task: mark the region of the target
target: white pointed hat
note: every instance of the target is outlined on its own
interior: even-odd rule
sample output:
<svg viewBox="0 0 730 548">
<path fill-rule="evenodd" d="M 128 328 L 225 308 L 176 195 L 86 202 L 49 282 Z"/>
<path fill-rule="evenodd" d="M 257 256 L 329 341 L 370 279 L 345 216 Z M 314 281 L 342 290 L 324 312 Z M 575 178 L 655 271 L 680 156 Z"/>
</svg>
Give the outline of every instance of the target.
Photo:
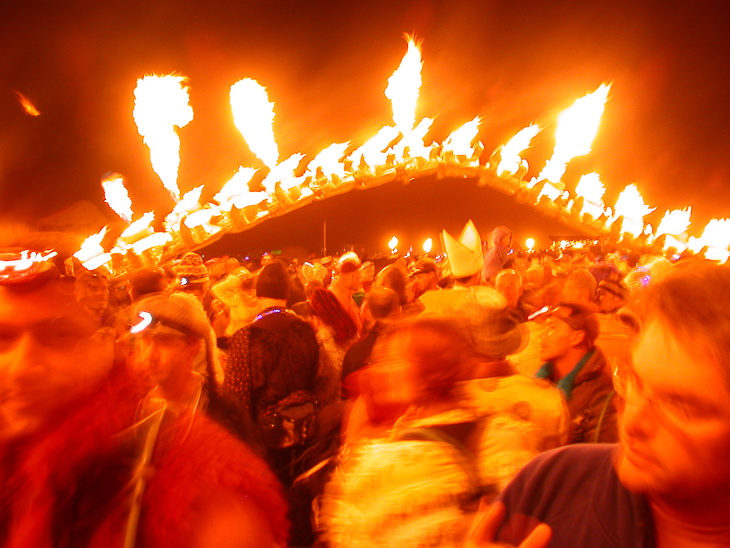
<svg viewBox="0 0 730 548">
<path fill-rule="evenodd" d="M 458 241 L 445 230 L 442 231 L 442 240 L 443 248 L 446 252 L 451 267 L 452 277 L 455 279 L 467 277 L 471 276 L 481 271 L 484 263 L 481 238 L 472 220 L 469 220 L 462 231 Z"/>
</svg>

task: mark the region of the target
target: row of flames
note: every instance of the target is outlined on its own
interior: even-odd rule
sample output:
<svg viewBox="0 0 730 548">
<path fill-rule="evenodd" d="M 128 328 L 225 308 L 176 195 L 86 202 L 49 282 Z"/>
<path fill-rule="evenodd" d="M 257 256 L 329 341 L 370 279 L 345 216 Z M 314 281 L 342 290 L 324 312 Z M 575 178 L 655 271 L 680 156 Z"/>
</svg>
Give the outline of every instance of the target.
<svg viewBox="0 0 730 548">
<path fill-rule="evenodd" d="M 139 267 L 159 264 L 185 250 L 197 248 L 227 232 L 242 232 L 272 215 L 281 214 L 311 202 L 357 188 L 368 188 L 395 180 L 407 180 L 433 174 L 443 177 L 475 177 L 480 183 L 514 195 L 520 201 L 534 205 L 595 234 L 613 235 L 616 241 L 650 243 L 664 237 L 664 249 L 704 251 L 706 257 L 724 263 L 730 254 L 730 219 L 712 219 L 700 238 L 688 237 L 691 209 L 667 211 L 656 230 L 644 223 L 644 217 L 656 209 L 646 205 L 636 185 L 630 184 L 621 193 L 612 209 L 603 203 L 605 188 L 597 173 L 583 174 L 572 195 L 561 180 L 571 159 L 590 153 L 611 87 L 605 83 L 558 115 L 554 153 L 538 176 L 525 181 L 529 166 L 521 156 L 542 128 L 533 123 L 495 150 L 485 166 L 478 161 L 485 148 L 477 139 L 480 121 L 478 116 L 449 135 L 442 143 L 424 143 L 433 119 L 417 120 L 416 111 L 421 82 L 422 54 L 414 39 L 408 38 L 408 49 L 399 67 L 389 79 L 384 95 L 392 102 L 393 125 L 387 125 L 354 151 L 349 143 L 335 143 L 321 151 L 302 169 L 303 154 L 296 153 L 281 161 L 273 129 L 274 104 L 270 102 L 265 88 L 252 79 L 242 79 L 229 89 L 233 121 L 251 150 L 269 171 L 261 180 L 262 191 L 251 191 L 249 185 L 259 170 L 241 166 L 210 203 L 201 204 L 202 185 L 181 196 L 177 183 L 181 144 L 177 131 L 194 119 L 187 88 L 181 76 L 147 76 L 137 81 L 133 115 L 139 132 L 150 149 L 151 165 L 177 205 L 164 219 L 164 233 L 153 230 L 153 211 L 136 217 L 121 174 L 102 181 L 106 202 L 129 225 L 108 251 L 101 246 L 109 227 L 89 237 L 74 256 L 89 270 L 102 268 L 117 276 Z"/>
</svg>

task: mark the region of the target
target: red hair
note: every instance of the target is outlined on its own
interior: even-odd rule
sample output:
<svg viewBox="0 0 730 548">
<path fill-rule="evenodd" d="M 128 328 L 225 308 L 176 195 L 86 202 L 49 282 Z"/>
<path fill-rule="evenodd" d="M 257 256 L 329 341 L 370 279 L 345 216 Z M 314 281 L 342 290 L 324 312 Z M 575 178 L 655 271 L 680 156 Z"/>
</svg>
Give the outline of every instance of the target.
<svg viewBox="0 0 730 548">
<path fill-rule="evenodd" d="M 334 330 L 335 336 L 335 342 L 340 345 L 357 335 L 357 327 L 354 321 L 342 306 L 335 295 L 327 289 L 316 288 L 309 298 L 309 303 L 312 313 Z"/>
</svg>

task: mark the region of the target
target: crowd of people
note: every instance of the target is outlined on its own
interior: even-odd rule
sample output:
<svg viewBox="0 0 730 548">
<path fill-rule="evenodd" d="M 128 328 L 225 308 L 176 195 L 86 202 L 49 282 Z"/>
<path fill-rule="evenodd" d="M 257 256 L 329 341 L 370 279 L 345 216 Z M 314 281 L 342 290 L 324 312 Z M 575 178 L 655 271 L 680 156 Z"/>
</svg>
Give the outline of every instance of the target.
<svg viewBox="0 0 730 548">
<path fill-rule="evenodd" d="M 50 260 L 0 270 L 0 545 L 11 547 L 356 547 L 364 546 L 679 547 L 730 546 L 730 319 L 730 267 L 692 258 L 679 261 L 595 247 L 532 254 L 512 248 L 510 229 L 497 226 L 485 244 L 471 220 L 458 238 L 443 231 L 444 257 L 393 256 L 368 260 L 350 251 L 334 257 L 284 258 L 266 254 L 256 261 L 231 256 L 208 258 L 192 251 L 158 268 L 145 268 L 115 279 L 82 269 L 69 276 Z M 0 265 L 9 264 L 16 251 L 0 252 Z"/>
</svg>

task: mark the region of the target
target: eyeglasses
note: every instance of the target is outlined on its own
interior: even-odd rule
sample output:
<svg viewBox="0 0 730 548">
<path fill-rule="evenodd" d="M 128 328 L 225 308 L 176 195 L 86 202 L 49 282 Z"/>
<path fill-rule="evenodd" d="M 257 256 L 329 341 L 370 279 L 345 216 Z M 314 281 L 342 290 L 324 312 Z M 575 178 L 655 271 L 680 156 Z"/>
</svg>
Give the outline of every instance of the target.
<svg viewBox="0 0 730 548">
<path fill-rule="evenodd" d="M 614 385 L 616 391 L 628 405 L 639 406 L 647 404 L 651 407 L 658 420 L 664 424 L 679 429 L 684 429 L 688 422 L 694 422 L 713 419 L 719 417 L 720 413 L 709 403 L 693 397 L 679 393 L 650 393 L 632 368 L 627 365 L 619 366 L 615 361 L 612 365 Z"/>
</svg>

